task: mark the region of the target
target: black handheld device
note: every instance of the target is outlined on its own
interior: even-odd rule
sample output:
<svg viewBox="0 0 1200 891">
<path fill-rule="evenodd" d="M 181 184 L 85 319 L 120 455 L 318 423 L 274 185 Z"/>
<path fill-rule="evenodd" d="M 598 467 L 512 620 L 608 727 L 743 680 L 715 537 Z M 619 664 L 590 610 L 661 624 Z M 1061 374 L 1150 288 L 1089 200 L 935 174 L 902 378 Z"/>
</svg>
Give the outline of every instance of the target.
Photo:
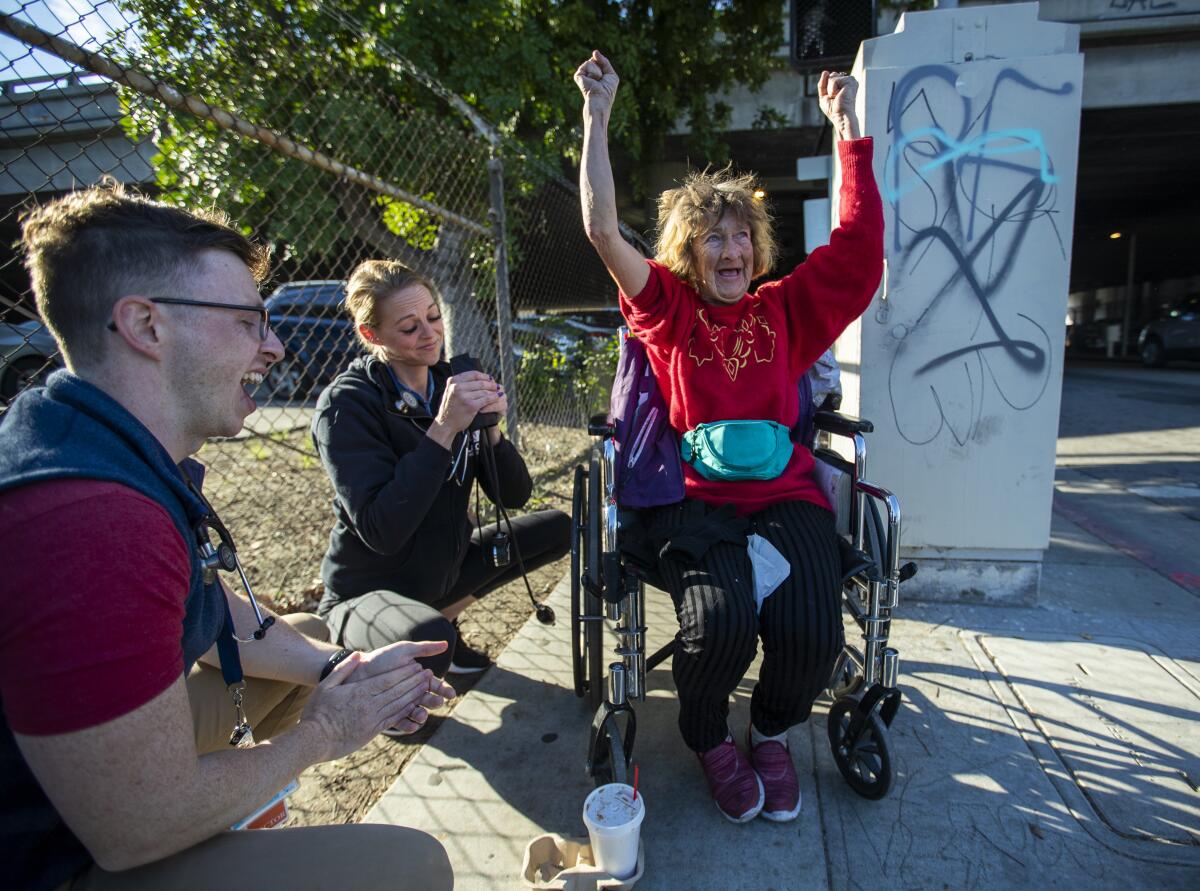
<svg viewBox="0 0 1200 891">
<path fill-rule="evenodd" d="M 464 372 L 481 370 L 478 361 L 467 353 L 462 353 L 450 358 L 451 375 L 456 375 Z M 492 412 L 479 412 L 468 429 L 473 431 L 495 426 L 500 422 L 500 413 Z"/>
<path fill-rule="evenodd" d="M 539 622 L 546 625 L 555 624 L 555 615 L 553 609 L 535 598 L 526 573 L 513 525 L 502 503 L 497 464 L 490 437 L 483 436 L 479 438 L 479 457 L 482 474 L 487 477 L 496 509 L 496 531 L 492 538 L 490 561 L 493 566 L 499 568 L 508 566 L 514 556 L 516 566 L 525 584 L 529 598 Z M 468 354 L 463 353 L 450 358 L 451 375 L 480 370 L 478 361 Z M 470 426 L 469 430 L 477 430 L 497 425 L 501 419 L 499 413 L 479 412 Z M 476 517 L 482 517 L 479 508 L 479 492 L 480 476 L 475 479 L 476 491 Z M 501 529 L 501 517 L 507 527 L 507 533 Z"/>
</svg>

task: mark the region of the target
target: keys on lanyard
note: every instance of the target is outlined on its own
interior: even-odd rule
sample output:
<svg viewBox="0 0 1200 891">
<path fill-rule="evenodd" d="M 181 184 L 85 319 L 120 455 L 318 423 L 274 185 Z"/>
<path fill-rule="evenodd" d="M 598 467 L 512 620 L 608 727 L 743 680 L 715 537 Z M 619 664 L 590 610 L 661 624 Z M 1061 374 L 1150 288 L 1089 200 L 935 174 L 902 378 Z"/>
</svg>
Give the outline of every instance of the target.
<svg viewBox="0 0 1200 891">
<path fill-rule="evenodd" d="M 241 748 L 254 746 L 255 742 L 251 726 L 246 717 L 242 707 L 245 682 L 240 682 L 229 687 L 235 709 L 235 723 L 229 741 L 229 745 Z"/>
</svg>

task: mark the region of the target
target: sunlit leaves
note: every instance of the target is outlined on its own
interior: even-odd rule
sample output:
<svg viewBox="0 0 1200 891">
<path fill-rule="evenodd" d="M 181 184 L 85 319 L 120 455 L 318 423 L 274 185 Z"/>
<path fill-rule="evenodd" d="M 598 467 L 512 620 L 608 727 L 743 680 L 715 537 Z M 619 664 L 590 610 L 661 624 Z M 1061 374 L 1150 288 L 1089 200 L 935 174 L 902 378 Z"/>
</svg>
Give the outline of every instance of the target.
<svg viewBox="0 0 1200 891">
<path fill-rule="evenodd" d="M 383 223 L 392 233 L 401 237 L 413 247 L 422 250 L 433 250 L 438 232 L 438 224 L 436 218 L 426 211 L 400 200 L 381 195 L 376 201 L 383 208 L 382 215 Z M 433 201 L 435 197 L 431 192 L 423 196 L 427 200 Z"/>
</svg>

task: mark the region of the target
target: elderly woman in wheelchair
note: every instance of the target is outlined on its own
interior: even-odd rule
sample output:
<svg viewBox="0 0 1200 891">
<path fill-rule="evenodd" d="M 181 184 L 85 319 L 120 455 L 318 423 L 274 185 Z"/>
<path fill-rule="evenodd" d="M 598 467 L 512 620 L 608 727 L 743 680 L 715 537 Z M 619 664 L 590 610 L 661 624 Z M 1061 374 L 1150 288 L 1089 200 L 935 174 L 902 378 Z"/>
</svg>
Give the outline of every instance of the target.
<svg viewBox="0 0 1200 891">
<path fill-rule="evenodd" d="M 669 425 L 683 460 L 683 500 L 640 512 L 638 540 L 645 555 L 641 576 L 611 529 L 601 538 L 599 527 L 616 507 L 611 457 L 595 453 L 584 496 L 577 484 L 577 524 L 576 540 L 587 538 L 582 579 L 590 603 L 633 595 L 618 633 L 624 636 L 622 649 L 643 672 L 649 663 L 637 652 L 642 644 L 640 579 L 650 578 L 670 593 L 679 622 L 671 666 L 679 700 L 679 730 L 696 755 L 718 809 L 731 821 L 794 819 L 801 811 L 800 786 L 787 741 L 788 729 L 808 718 L 815 700 L 836 672 L 846 673 L 842 619 L 843 553 L 829 501 L 814 476 L 814 453 L 793 429 L 802 419 L 803 376 L 843 330 L 868 307 L 882 275 L 882 205 L 872 174 L 872 141 L 860 136 L 854 109 L 855 80 L 825 71 L 819 83 L 820 106 L 833 125 L 842 169 L 839 224 L 829 242 L 786 276 L 749 291 L 750 283 L 771 271 L 776 251 L 771 222 L 752 177 L 723 171 L 695 173 L 660 197 L 656 259 L 648 261 L 619 235 L 606 131 L 619 80 L 610 62 L 596 51 L 574 74 L 585 105 L 581 195 L 586 234 L 619 287 L 621 310 L 665 399 Z M 889 530 L 876 521 L 875 561 L 873 596 L 858 611 L 870 652 L 858 659 L 872 683 L 879 679 L 887 630 L 886 607 L 894 602 L 899 511 L 886 491 L 876 490 L 887 502 Z M 895 652 L 890 650 L 891 679 L 876 692 L 866 713 L 845 707 L 838 727 L 857 731 L 838 760 L 849 780 L 857 769 L 864 794 L 877 798 L 885 744 L 878 712 L 889 722 L 894 710 Z M 614 664 L 613 697 L 597 713 L 590 762 L 619 772 L 632 744 L 632 722 L 623 737 L 603 725 L 627 706 L 628 685 L 643 683 Z M 736 740 L 728 725 L 729 699 L 756 655 L 759 638 L 764 650 L 745 736 Z M 585 685 L 598 702 L 598 632 L 589 625 L 583 636 Z M 854 544 L 862 547 L 864 490 L 849 464 L 855 487 L 852 493 Z M 860 441 L 866 423 L 836 418 L 829 428 Z M 854 746 L 864 746 L 872 758 L 856 767 Z M 610 434 L 602 423 L 593 433 Z"/>
</svg>

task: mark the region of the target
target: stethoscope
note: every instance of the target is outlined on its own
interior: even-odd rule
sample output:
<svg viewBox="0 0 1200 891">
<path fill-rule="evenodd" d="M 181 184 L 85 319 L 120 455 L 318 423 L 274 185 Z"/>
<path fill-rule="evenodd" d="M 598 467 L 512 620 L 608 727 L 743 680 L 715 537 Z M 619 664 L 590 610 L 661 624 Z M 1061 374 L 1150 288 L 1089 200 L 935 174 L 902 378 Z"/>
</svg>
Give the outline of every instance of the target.
<svg viewBox="0 0 1200 891">
<path fill-rule="evenodd" d="M 192 526 L 205 585 L 211 585 L 215 581 L 218 570 L 237 572 L 253 610 L 258 626 L 249 638 L 237 637 L 227 598 L 222 594 L 221 599 L 224 606 L 224 624 L 216 642 L 222 676 L 231 695 L 235 713 L 235 720 L 228 744 L 237 747 L 253 746 L 255 742 L 252 729 L 243 708 L 245 681 L 237 644 L 263 640 L 267 631 L 275 622 L 275 617 L 263 615 L 238 556 L 232 536 L 215 511 L 196 485 L 189 479 L 186 484 L 205 509 L 205 515 Z M 216 531 L 219 542 L 214 548 L 210 531 Z"/>
<path fill-rule="evenodd" d="M 411 422 L 419 429 L 424 430 L 417 421 L 424 418 L 411 416 L 407 413 L 423 407 L 432 419 L 431 403 L 420 397 L 400 382 L 395 372 L 388 364 L 384 363 L 398 394 L 399 398 L 394 399 L 384 390 L 385 410 L 391 414 L 398 415 Z M 446 477 L 447 482 L 453 481 L 460 487 L 465 485 L 468 470 L 467 465 L 471 457 L 479 452 L 480 433 L 476 430 L 462 432 L 462 437 Z M 432 399 L 433 392 L 431 384 L 430 399 Z"/>
<path fill-rule="evenodd" d="M 200 564 L 203 571 L 205 584 L 210 584 L 215 580 L 217 571 L 236 572 L 251 604 L 258 626 L 251 636 L 243 638 L 238 636 L 231 627 L 230 632 L 234 641 L 246 643 L 264 638 L 267 631 L 275 622 L 275 616 L 264 616 L 258 604 L 249 581 L 238 557 L 233 537 L 203 494 L 189 481 L 189 487 L 205 508 L 206 514 L 193 527 Z M 215 548 L 212 542 L 211 531 L 216 531 L 219 541 Z"/>
</svg>

